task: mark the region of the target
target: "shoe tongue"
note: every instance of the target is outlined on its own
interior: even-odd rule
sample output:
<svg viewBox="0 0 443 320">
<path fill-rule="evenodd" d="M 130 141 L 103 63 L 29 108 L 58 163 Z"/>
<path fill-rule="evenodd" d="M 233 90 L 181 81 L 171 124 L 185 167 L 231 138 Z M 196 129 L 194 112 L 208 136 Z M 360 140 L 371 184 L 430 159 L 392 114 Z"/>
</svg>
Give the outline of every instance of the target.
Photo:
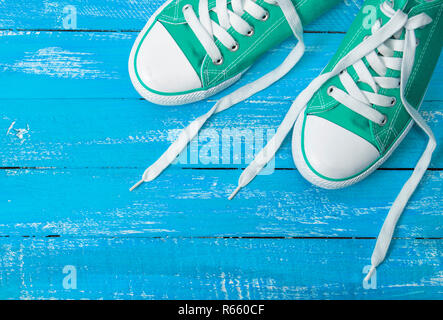
<svg viewBox="0 0 443 320">
<path fill-rule="evenodd" d="M 393 0 L 393 9 L 396 10 L 401 10 L 407 13 L 408 12 L 414 7 L 425 2 L 427 2 L 427 0 Z"/>
<path fill-rule="evenodd" d="M 409 1 L 410 2 L 416 2 L 413 0 L 414 1 L 402 0 L 392 0 L 393 4 L 393 8 L 395 11 L 399 10 L 403 10 L 403 12 L 405 8 Z"/>
</svg>

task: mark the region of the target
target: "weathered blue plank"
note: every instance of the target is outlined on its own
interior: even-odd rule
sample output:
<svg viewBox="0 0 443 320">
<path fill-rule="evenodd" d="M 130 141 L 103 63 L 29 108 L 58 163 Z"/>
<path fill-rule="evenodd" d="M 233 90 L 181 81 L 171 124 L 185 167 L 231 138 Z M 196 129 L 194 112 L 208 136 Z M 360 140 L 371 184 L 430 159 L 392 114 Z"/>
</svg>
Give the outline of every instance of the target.
<svg viewBox="0 0 443 320">
<path fill-rule="evenodd" d="M 0 18 L 0 29 L 51 29 L 62 30 L 66 28 L 76 30 L 141 30 L 149 18 L 166 0 L 49 0 L 28 0 L 24 2 L 13 0 L 3 0 L 0 4 L 1 13 Z M 335 10 L 326 14 L 316 22 L 305 28 L 311 31 L 334 31 L 345 32 L 364 1 L 362 0 L 354 0 L 341 3 Z M 76 14 L 73 22 L 72 13 Z"/>
<path fill-rule="evenodd" d="M 13 30 L 0 32 L 0 147 L 0 166 L 57 167 L 44 170 L 0 170 L 0 298 L 61 298 L 258 299 L 419 298 L 438 299 L 442 293 L 442 171 L 428 172 L 400 221 L 388 260 L 379 269 L 377 290 L 365 290 L 361 285 L 362 267 L 368 264 L 375 239 L 336 239 L 340 237 L 376 237 L 390 205 L 411 171 L 379 171 L 358 185 L 341 191 L 326 191 L 310 186 L 294 169 L 259 177 L 232 202 L 225 199 L 235 185 L 241 170 L 192 170 L 188 167 L 245 167 L 244 155 L 237 164 L 208 164 L 200 162 L 171 167 L 156 181 L 130 194 L 127 189 L 166 147 L 169 133 L 184 126 L 214 102 L 206 102 L 184 107 L 163 108 L 139 100 L 129 81 L 126 65 L 132 43 L 149 16 L 164 1 L 154 0 L 55 0 L 30 0 L 25 2 L 5 0 L 0 2 L 0 29 Z M 342 34 L 307 33 L 308 52 L 301 63 L 282 81 L 228 112 L 216 116 L 207 128 L 219 133 L 225 127 L 243 129 L 275 129 L 294 98 L 322 69 L 342 40 Z M 438 141 L 442 140 L 442 64 L 440 60 L 421 112 L 433 127 Z M 331 12 L 306 30 L 317 32 L 345 32 L 362 1 L 358 0 Z M 414 129 L 384 168 L 411 168 L 425 146 L 423 133 Z M 249 82 L 276 66 L 295 43 L 289 41 L 268 55 L 246 75 L 241 84 Z M 95 30 L 99 32 L 46 32 L 17 30 L 63 29 L 64 7 L 74 5 L 77 10 L 77 30 Z M 64 265 L 74 265 L 78 271 L 78 290 L 67 290 L 62 287 Z M 277 168 L 293 168 L 288 140 L 277 156 Z M 434 157 L 432 168 L 443 168 L 441 147 Z M 287 237 L 283 239 L 212 239 L 230 237 Z M 62 238 L 42 238 L 57 234 Z"/>
<path fill-rule="evenodd" d="M 442 275 L 441 269 L 443 242 L 438 240 L 395 240 L 395 247 L 384 264 L 378 268 L 376 289 L 364 289 L 362 285 L 363 267 L 368 264 L 373 241 L 361 240 L 242 239 L 168 239 L 130 238 L 14 239 L 1 238 L 0 243 L 0 299 L 20 298 L 28 299 L 256 299 L 441 299 Z M 77 289 L 67 289 L 63 288 L 64 270 L 66 265 L 75 267 L 77 274 Z"/>
<path fill-rule="evenodd" d="M 127 62 L 131 47 L 136 37 L 136 33 L 102 33 L 88 32 L 74 33 L 52 32 L 12 32 L 2 31 L 0 35 L 0 42 L 9 48 L 3 53 L 0 62 L 0 84 L 3 89 L 0 93 L 0 98 L 140 98 L 131 85 L 127 69 Z M 256 99 L 292 100 L 300 90 L 304 88 L 325 66 L 335 50 L 330 50 L 329 54 L 324 53 L 326 48 L 336 48 L 344 35 L 309 34 L 306 41 L 310 46 L 305 57 L 296 69 L 291 74 L 269 90 L 255 96 Z M 242 83 L 248 82 L 277 66 L 295 43 L 289 40 L 281 47 L 270 53 L 267 58 L 262 59 L 258 65 L 247 73 Z"/>
<path fill-rule="evenodd" d="M 140 171 L 155 160 L 164 152 L 178 132 L 191 121 L 212 106 L 213 102 L 195 104 L 190 106 L 166 107 L 156 106 L 137 99 L 126 99 L 47 100 L 25 100 L 0 100 L 0 107 L 2 114 L 0 121 L 0 166 L 7 167 L 13 166 L 64 167 L 76 168 L 81 167 L 137 167 Z M 262 141 L 273 135 L 290 106 L 290 102 L 272 102 L 252 101 L 248 103 L 243 103 L 221 114 L 215 116 L 205 127 L 200 136 L 200 143 L 196 139 L 188 151 L 187 162 L 176 165 L 186 167 L 230 167 L 241 168 L 251 161 L 252 152 L 245 159 L 246 147 L 250 145 L 257 151 L 261 150 Z M 388 168 L 410 168 L 414 166 L 426 145 L 426 138 L 418 128 L 414 128 L 391 158 L 383 167 Z M 440 101 L 425 101 L 422 110 L 423 115 L 433 130 L 438 142 L 443 140 L 443 115 Z M 294 168 L 290 146 L 291 140 L 289 137 L 277 155 L 275 166 L 279 168 Z M 234 152 L 234 145 L 240 145 L 232 139 L 228 141 L 224 136 L 235 136 L 236 132 L 246 135 L 241 150 Z M 430 167 L 443 168 L 443 153 L 436 150 Z M 204 150 L 214 142 L 218 151 L 213 158 Z M 15 129 L 30 129 L 20 140 Z M 223 161 L 226 157 L 222 150 L 229 150 L 229 161 Z M 13 122 L 13 128 L 9 130 L 9 134 L 5 134 Z"/>
<path fill-rule="evenodd" d="M 131 194 L 127 188 L 139 179 L 140 169 L 104 169 L 27 170 L 0 170 L 0 236 L 40 236 L 53 235 L 90 237 L 103 236 L 249 236 L 340 237 L 376 237 L 391 205 L 404 182 L 410 176 L 411 171 L 378 171 L 366 180 L 352 187 L 337 191 L 323 190 L 312 186 L 295 171 L 277 171 L 272 175 L 260 176 L 239 194 L 235 200 L 228 202 L 227 197 L 236 185 L 240 170 L 191 170 L 174 168 L 161 175 L 156 181 L 144 185 Z M 427 172 L 422 183 L 413 197 L 396 230 L 395 237 L 441 237 L 443 224 L 442 205 L 443 201 L 442 183 L 443 171 Z"/>
<path fill-rule="evenodd" d="M 9 49 L 1 51 L 0 68 L 0 99 L 49 98 L 140 98 L 132 87 L 127 70 L 127 61 L 131 47 L 136 37 L 136 33 L 56 32 L 16 32 L 2 31 L 0 35 L 0 44 Z M 322 70 L 335 52 L 343 38 L 343 34 L 306 34 L 306 42 L 308 47 L 305 55 L 298 65 L 289 74 L 274 85 L 253 97 L 257 101 L 293 101 L 297 96 Z M 232 89 L 248 83 L 276 67 L 281 63 L 295 43 L 291 40 L 286 42 L 260 60 L 254 67 L 250 69 L 242 80 Z M 440 100 L 443 89 L 442 62 L 441 58 L 426 96 L 426 100 Z"/>
</svg>

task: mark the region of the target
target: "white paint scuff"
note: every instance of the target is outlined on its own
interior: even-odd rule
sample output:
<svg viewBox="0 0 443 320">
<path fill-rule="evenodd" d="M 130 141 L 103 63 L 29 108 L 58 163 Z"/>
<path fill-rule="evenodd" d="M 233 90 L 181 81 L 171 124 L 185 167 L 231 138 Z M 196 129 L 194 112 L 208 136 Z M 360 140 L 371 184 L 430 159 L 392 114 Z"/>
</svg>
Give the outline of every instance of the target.
<svg viewBox="0 0 443 320">
<path fill-rule="evenodd" d="M 20 139 L 22 144 L 25 140 L 25 138 L 24 140 L 25 135 L 29 134 L 29 130 L 30 130 L 28 123 L 25 130 L 25 128 L 14 128 L 16 121 L 13 121 L 9 127 L 6 133 L 6 135 L 13 135 Z"/>
<path fill-rule="evenodd" d="M 114 79 L 119 77 L 104 70 L 96 69 L 100 62 L 90 59 L 93 53 L 83 52 L 75 52 L 59 47 L 48 47 L 46 48 L 41 48 L 34 52 L 25 52 L 25 57 L 11 65 L 10 67 L 13 71 L 27 73 L 27 74 L 44 75 L 60 78 L 83 79 Z"/>
</svg>

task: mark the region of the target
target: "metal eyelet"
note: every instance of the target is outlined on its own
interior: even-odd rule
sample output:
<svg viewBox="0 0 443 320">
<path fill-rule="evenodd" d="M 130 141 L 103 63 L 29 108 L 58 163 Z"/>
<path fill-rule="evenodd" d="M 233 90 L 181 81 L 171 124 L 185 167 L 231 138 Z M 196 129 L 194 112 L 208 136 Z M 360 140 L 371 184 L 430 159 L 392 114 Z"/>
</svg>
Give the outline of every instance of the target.
<svg viewBox="0 0 443 320">
<path fill-rule="evenodd" d="M 246 35 L 249 37 L 252 37 L 253 36 L 255 32 L 254 28 L 251 28 L 247 33 Z"/>
<path fill-rule="evenodd" d="M 224 61 L 223 57 L 220 58 L 215 61 L 213 61 L 214 65 L 222 65 Z"/>
<path fill-rule="evenodd" d="M 262 21 L 265 21 L 269 19 L 270 15 L 270 14 L 267 10 L 265 13 L 261 18 Z"/>
<path fill-rule="evenodd" d="M 183 6 L 182 10 L 183 12 L 188 10 L 192 8 L 192 5 L 188 4 L 185 4 L 187 5 Z"/>
<path fill-rule="evenodd" d="M 416 47 L 418 47 L 420 43 L 420 39 L 417 38 L 416 41 Z"/>
<path fill-rule="evenodd" d="M 335 89 L 335 87 L 334 86 L 330 86 L 327 90 L 327 94 L 329 95 L 333 94 L 332 93 Z"/>
<path fill-rule="evenodd" d="M 397 100 L 396 97 L 392 97 L 391 103 L 391 107 L 392 106 L 396 105 Z"/>
<path fill-rule="evenodd" d="M 239 49 L 239 45 L 236 41 L 236 43 L 228 49 L 232 52 L 238 51 L 237 50 Z"/>
<path fill-rule="evenodd" d="M 385 115 L 384 114 L 384 118 L 380 124 L 379 122 L 379 126 L 383 127 L 384 126 L 385 126 L 388 120 L 387 116 Z"/>
</svg>

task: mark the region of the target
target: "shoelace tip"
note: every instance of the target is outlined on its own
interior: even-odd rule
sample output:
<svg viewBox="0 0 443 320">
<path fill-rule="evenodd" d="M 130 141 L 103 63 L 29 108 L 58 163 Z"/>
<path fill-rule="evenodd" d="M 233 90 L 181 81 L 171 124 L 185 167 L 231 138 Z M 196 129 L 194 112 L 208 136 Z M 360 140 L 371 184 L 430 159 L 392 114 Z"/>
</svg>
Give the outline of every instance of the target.
<svg viewBox="0 0 443 320">
<path fill-rule="evenodd" d="M 372 276 L 376 269 L 374 266 L 373 267 L 372 265 L 370 270 L 364 279 L 364 281 L 368 282 Z"/>
<path fill-rule="evenodd" d="M 239 185 L 232 193 L 228 198 L 228 200 L 232 200 L 237 194 L 241 189 L 241 188 Z"/>
<path fill-rule="evenodd" d="M 143 183 L 145 182 L 142 180 L 139 181 L 128 190 L 131 191 L 131 192 L 138 187 Z"/>
</svg>

